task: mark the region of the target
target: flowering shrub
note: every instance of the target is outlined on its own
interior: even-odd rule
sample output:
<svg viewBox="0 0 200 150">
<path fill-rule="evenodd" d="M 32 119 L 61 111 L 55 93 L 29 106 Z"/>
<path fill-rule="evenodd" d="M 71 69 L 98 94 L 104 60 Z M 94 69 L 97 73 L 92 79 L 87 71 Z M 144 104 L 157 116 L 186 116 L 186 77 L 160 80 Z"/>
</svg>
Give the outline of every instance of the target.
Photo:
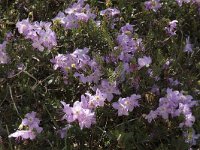
<svg viewBox="0 0 200 150">
<path fill-rule="evenodd" d="M 67 1 L 61 0 L 57 1 L 53 0 L 29 1 L 13 0 L 9 2 L 2 0 L 0 6 L 0 60 L 0 149 L 38 149 L 39 147 L 49 149 L 174 149 L 198 149 L 200 145 L 199 139 L 200 135 L 200 112 L 199 108 L 200 90 L 200 50 L 199 46 L 200 38 L 200 31 L 199 13 L 200 4 L 199 0 L 156 0 L 142 1 L 138 0 L 132 1 L 114 1 L 110 0 L 102 1 L 89 0 Z"/>
</svg>

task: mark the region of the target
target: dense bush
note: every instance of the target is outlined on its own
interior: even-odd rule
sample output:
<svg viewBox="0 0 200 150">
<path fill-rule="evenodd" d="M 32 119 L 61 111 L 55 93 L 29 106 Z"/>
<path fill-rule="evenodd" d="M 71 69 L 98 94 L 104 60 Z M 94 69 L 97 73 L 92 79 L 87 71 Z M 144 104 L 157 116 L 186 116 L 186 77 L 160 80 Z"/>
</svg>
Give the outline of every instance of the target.
<svg viewBox="0 0 200 150">
<path fill-rule="evenodd" d="M 90 0 L 85 1 L 63 0 L 0 0 L 0 7 L 0 142 L 0 149 L 135 149 L 142 150 L 146 149 L 169 150 L 175 149 L 179 150 L 196 149 L 200 147 L 199 139 L 200 135 L 200 109 L 199 105 L 200 93 L 200 10 L 200 4 L 199 0 L 152 0 L 148 1 L 142 0 L 108 0 L 104 1 Z"/>
</svg>

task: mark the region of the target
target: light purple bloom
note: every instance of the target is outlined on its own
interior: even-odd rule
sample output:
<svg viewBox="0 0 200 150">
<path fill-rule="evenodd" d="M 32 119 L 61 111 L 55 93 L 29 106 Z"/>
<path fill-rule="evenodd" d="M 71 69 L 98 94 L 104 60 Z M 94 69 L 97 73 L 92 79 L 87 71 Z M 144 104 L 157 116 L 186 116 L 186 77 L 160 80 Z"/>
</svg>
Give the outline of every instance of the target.
<svg viewBox="0 0 200 150">
<path fill-rule="evenodd" d="M 144 118 L 147 119 L 150 124 L 152 121 L 152 120 L 156 119 L 158 115 L 157 112 L 158 111 L 153 111 L 151 110 L 149 114 Z"/>
<path fill-rule="evenodd" d="M 18 32 L 21 34 L 27 35 L 30 30 L 32 30 L 32 27 L 30 23 L 28 18 L 21 21 L 18 21 L 16 25 L 17 29 L 18 27 Z"/>
<path fill-rule="evenodd" d="M 184 52 L 192 53 L 191 52 L 193 51 L 192 48 L 193 45 L 190 43 L 190 38 L 188 36 L 186 39 L 186 44 L 184 48 Z"/>
<path fill-rule="evenodd" d="M 143 66 L 149 67 L 149 66 L 152 62 L 152 60 L 150 56 L 149 57 L 145 56 L 143 56 L 143 57 L 138 59 L 138 62 L 139 68 L 145 67 Z"/>
<path fill-rule="evenodd" d="M 42 130 L 41 126 L 40 128 L 39 125 L 40 121 L 37 117 L 36 119 L 36 112 L 30 112 L 32 113 L 27 113 L 25 117 L 22 121 L 22 125 L 24 126 L 28 126 L 30 130 L 31 129 L 32 131 L 32 129 L 36 129 L 39 134 Z"/>
<path fill-rule="evenodd" d="M 8 136 L 9 138 L 12 137 L 18 138 L 20 137 L 23 139 L 21 140 L 26 139 L 30 139 L 32 140 L 36 138 L 36 135 L 42 132 L 43 128 L 39 126 L 40 121 L 37 117 L 36 119 L 36 112 L 31 111 L 33 112 L 29 113 L 26 114 L 24 119 L 23 119 L 21 124 L 22 128 L 24 127 L 28 130 L 17 130 L 17 131 L 13 133 Z"/>
<path fill-rule="evenodd" d="M 34 131 L 30 130 L 17 130 L 17 131 L 13 133 L 8 136 L 9 138 L 13 137 L 17 139 L 22 138 L 22 140 L 24 140 L 28 139 L 32 140 L 36 138 L 36 135 Z"/>
<path fill-rule="evenodd" d="M 66 102 L 61 101 L 62 105 L 64 106 L 63 111 L 65 113 L 63 117 L 62 118 L 63 121 L 64 119 L 67 120 L 68 123 L 70 123 L 74 121 L 73 114 L 72 113 L 72 109 L 69 105 L 69 104 L 64 103 Z"/>
<path fill-rule="evenodd" d="M 107 8 L 107 9 L 100 11 L 100 15 L 105 16 L 105 15 L 109 17 L 113 17 L 120 14 L 120 11 L 118 9 L 114 8 Z"/>
<path fill-rule="evenodd" d="M 9 58 L 6 52 L 6 47 L 7 41 L 5 41 L 1 44 L 0 45 L 0 64 L 7 64 L 9 62 Z"/>
<path fill-rule="evenodd" d="M 95 114 L 92 110 L 87 108 L 88 106 L 87 101 L 88 101 L 85 96 L 81 96 L 81 102 L 79 101 L 75 101 L 72 108 L 71 106 L 70 108 L 69 104 L 64 103 L 66 102 L 60 102 L 62 103 L 64 107 L 63 112 L 65 113 L 62 119 L 66 119 L 68 122 L 69 123 L 76 121 L 78 121 L 80 128 L 83 129 L 84 127 L 89 128 L 90 128 L 92 124 L 96 123 Z"/>
<path fill-rule="evenodd" d="M 67 135 L 67 133 L 68 129 L 72 126 L 68 124 L 69 125 L 67 125 L 63 128 L 59 129 L 57 132 L 60 136 L 62 139 L 66 137 Z"/>
<path fill-rule="evenodd" d="M 80 116 L 77 118 L 79 123 L 80 128 L 83 129 L 84 127 L 89 128 L 91 127 L 91 125 L 96 123 L 95 115 L 94 111 L 93 113 L 90 109 L 84 109 Z"/>
<path fill-rule="evenodd" d="M 146 10 L 153 10 L 155 12 L 159 9 L 160 9 L 162 5 L 161 6 L 160 0 L 150 0 L 148 1 L 147 1 L 144 3 Z"/>
<path fill-rule="evenodd" d="M 177 35 L 176 34 L 177 25 L 178 21 L 176 20 L 172 20 L 174 21 L 169 22 L 168 27 L 165 27 L 166 32 L 171 36 Z"/>
<path fill-rule="evenodd" d="M 112 104 L 113 108 L 118 110 L 118 116 L 127 115 L 129 115 L 129 112 L 132 112 L 135 107 L 139 107 L 138 99 L 142 98 L 140 97 L 142 96 L 134 94 L 129 97 L 123 98 L 119 98 L 118 102 L 115 102 Z"/>
<path fill-rule="evenodd" d="M 177 79 L 175 80 L 172 78 L 168 78 L 168 80 L 171 86 L 176 86 L 180 84 L 180 83 Z"/>
<path fill-rule="evenodd" d="M 93 19 L 97 16 L 95 14 L 91 13 L 91 10 L 89 5 L 88 4 L 84 5 L 84 0 L 80 0 L 76 3 L 75 3 L 71 6 L 65 10 L 65 13 L 61 12 L 57 13 L 59 14 L 52 20 L 54 21 L 58 20 L 64 28 L 68 29 L 72 29 L 77 28 L 80 26 L 80 22 L 87 22 L 91 19 Z"/>
<path fill-rule="evenodd" d="M 128 22 L 125 26 L 121 27 L 120 31 L 123 33 L 125 33 L 129 32 L 133 33 L 134 29 L 133 31 L 133 25 L 130 25 Z"/>
<path fill-rule="evenodd" d="M 121 94 L 116 85 L 116 83 L 111 83 L 106 80 L 102 80 L 101 84 L 99 88 L 101 92 L 105 93 L 107 96 L 107 100 L 110 102 L 113 98 L 114 97 L 113 94 L 120 95 Z"/>
<path fill-rule="evenodd" d="M 88 104 L 88 106 L 90 109 L 98 107 L 103 107 L 106 99 L 107 97 L 108 96 L 104 93 L 103 93 L 98 89 L 97 88 L 96 93 L 95 95 L 91 95 L 90 93 L 86 93 L 86 94 L 89 98 L 87 99 L 89 99 Z"/>
</svg>

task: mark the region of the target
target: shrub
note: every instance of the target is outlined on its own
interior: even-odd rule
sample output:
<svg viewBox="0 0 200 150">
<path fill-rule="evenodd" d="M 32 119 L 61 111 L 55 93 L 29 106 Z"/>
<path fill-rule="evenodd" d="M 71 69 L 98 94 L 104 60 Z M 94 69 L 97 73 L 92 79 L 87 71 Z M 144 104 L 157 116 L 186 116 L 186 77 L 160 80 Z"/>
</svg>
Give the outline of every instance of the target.
<svg viewBox="0 0 200 150">
<path fill-rule="evenodd" d="M 0 2 L 0 42 L 0 126 L 0 149 L 137 149 L 198 149 L 200 145 L 198 139 L 200 135 L 199 109 L 200 87 L 200 50 L 199 46 L 200 38 L 199 4 L 198 0 L 180 1 L 156 0 L 142 1 L 138 0 L 132 1 L 113 0 L 99 1 L 93 0 L 65 1 L 61 0 L 57 1 L 53 0 L 29 1 L 13 0 L 9 1 L 4 0 Z"/>
</svg>

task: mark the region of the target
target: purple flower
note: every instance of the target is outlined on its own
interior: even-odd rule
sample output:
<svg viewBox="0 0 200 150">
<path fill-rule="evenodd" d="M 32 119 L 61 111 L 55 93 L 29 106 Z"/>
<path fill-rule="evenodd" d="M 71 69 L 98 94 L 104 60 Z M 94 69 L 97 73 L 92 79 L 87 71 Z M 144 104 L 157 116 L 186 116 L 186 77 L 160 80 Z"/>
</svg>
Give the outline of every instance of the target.
<svg viewBox="0 0 200 150">
<path fill-rule="evenodd" d="M 176 30 L 178 21 L 176 20 L 172 20 L 174 21 L 169 22 L 168 27 L 165 27 L 166 32 L 171 36 L 177 35 L 176 34 Z"/>
<path fill-rule="evenodd" d="M 184 52 L 192 53 L 191 52 L 193 51 L 192 48 L 193 45 L 190 43 L 190 38 L 188 36 L 186 39 L 186 44 L 184 48 Z"/>
<path fill-rule="evenodd" d="M 30 23 L 28 19 L 24 20 L 23 20 L 17 23 L 16 26 L 18 29 L 19 33 L 23 34 L 24 35 L 26 39 L 31 39 L 33 43 L 32 42 L 32 46 L 40 51 L 42 51 L 45 49 L 43 48 L 48 48 L 48 50 L 52 49 L 53 47 L 57 45 L 56 36 L 55 32 L 51 30 L 51 23 L 49 22 L 36 22 Z"/>
<path fill-rule="evenodd" d="M 74 120 L 72 112 L 72 108 L 68 105 L 70 104 L 66 104 L 65 102 L 61 101 L 62 105 L 64 106 L 63 111 L 65 113 L 63 117 L 62 118 L 63 121 L 64 119 L 68 121 L 67 122 L 71 123 L 71 122 L 75 121 Z"/>
<path fill-rule="evenodd" d="M 30 23 L 28 18 L 21 21 L 18 21 L 16 25 L 17 29 L 18 27 L 18 32 L 21 34 L 27 35 L 28 33 L 32 28 L 31 24 Z"/>
<path fill-rule="evenodd" d="M 32 131 L 32 129 L 36 129 L 38 132 L 39 134 L 42 130 L 41 126 L 40 128 L 39 125 L 40 121 L 37 117 L 36 119 L 36 112 L 30 112 L 32 113 L 28 113 L 24 116 L 26 117 L 22 120 L 22 125 L 24 126 L 28 126 L 30 130 L 31 129 Z"/>
<path fill-rule="evenodd" d="M 107 96 L 104 92 L 103 94 L 98 88 L 96 91 L 96 94 L 94 95 L 89 94 L 91 93 L 87 93 L 85 94 L 89 97 L 88 100 L 89 98 L 88 105 L 88 106 L 90 109 L 98 107 L 103 107 L 104 105 L 105 99 L 106 101 Z"/>
<path fill-rule="evenodd" d="M 143 58 L 139 58 L 138 60 L 138 64 L 140 69 L 145 66 L 148 67 L 149 67 L 149 66 L 152 62 L 152 61 L 151 57 L 143 56 Z"/>
<path fill-rule="evenodd" d="M 88 128 L 92 127 L 90 126 L 96 122 L 95 119 L 96 121 L 95 117 L 95 113 L 93 112 L 89 109 L 87 109 L 83 108 L 82 102 L 76 101 L 74 104 L 72 109 L 73 115 L 74 120 L 78 120 L 80 128 L 83 129 L 84 127 Z"/>
<path fill-rule="evenodd" d="M 68 124 L 69 125 L 67 125 L 63 128 L 59 129 L 57 132 L 60 136 L 62 139 L 66 137 L 67 135 L 67 133 L 68 129 L 72 126 Z"/>
<path fill-rule="evenodd" d="M 21 128 L 26 127 L 24 128 L 28 130 L 18 130 L 14 133 L 13 133 L 8 136 L 9 138 L 12 137 L 18 138 L 20 137 L 23 139 L 21 140 L 26 139 L 31 139 L 31 140 L 35 139 L 36 135 L 42 132 L 43 128 L 41 127 L 39 127 L 40 120 L 37 118 L 36 117 L 36 112 L 31 111 L 33 112 L 29 113 L 26 114 L 24 119 L 23 119 L 21 124 L 20 127 Z"/>
<path fill-rule="evenodd" d="M 83 48 L 85 49 L 76 49 L 73 53 L 69 54 L 59 54 L 53 59 L 51 59 L 51 61 L 54 65 L 54 69 L 60 68 L 67 76 L 67 72 L 71 70 L 72 68 L 76 68 L 77 70 L 81 69 L 85 69 L 83 68 L 91 61 L 89 56 L 87 54 L 89 50 L 88 48 Z"/>
<path fill-rule="evenodd" d="M 91 127 L 91 125 L 96 123 L 95 115 L 94 111 L 93 113 L 90 109 L 84 109 L 80 116 L 78 116 L 78 119 L 77 117 L 79 124 L 80 128 L 83 129 L 84 127 L 89 128 Z"/>
<path fill-rule="evenodd" d="M 152 111 L 152 109 L 149 114 L 144 118 L 147 119 L 150 124 L 152 121 L 152 120 L 156 119 L 158 115 L 156 111 Z"/>
<path fill-rule="evenodd" d="M 168 80 L 171 86 L 176 86 L 180 84 L 181 83 L 177 80 L 172 79 L 174 78 L 168 78 Z"/>
<path fill-rule="evenodd" d="M 162 4 L 161 6 L 160 0 L 150 0 L 148 1 L 147 1 L 144 3 L 146 10 L 153 10 L 155 13 L 160 7 L 161 9 Z"/>
<path fill-rule="evenodd" d="M 78 77 L 81 82 L 86 83 L 98 83 L 98 81 L 99 81 L 102 74 L 100 70 L 99 69 L 95 69 L 94 72 L 87 76 L 86 76 L 83 74 L 81 74 L 77 72 L 73 75 L 76 77 Z"/>
<path fill-rule="evenodd" d="M 120 11 L 118 9 L 114 8 L 107 8 L 107 9 L 100 11 L 100 15 L 104 16 L 113 17 L 120 14 Z"/>
<path fill-rule="evenodd" d="M 91 10 L 89 5 L 87 3 L 84 7 L 84 0 L 80 0 L 76 3 L 75 3 L 71 6 L 65 10 L 65 13 L 59 12 L 58 15 L 52 20 L 54 21 L 58 20 L 64 28 L 68 29 L 72 29 L 77 28 L 80 26 L 80 22 L 87 22 L 91 19 L 93 19 L 97 16 L 95 14 L 91 13 Z M 65 15 L 66 14 L 68 15 Z"/>
<path fill-rule="evenodd" d="M 125 26 L 121 27 L 120 31 L 123 33 L 125 33 L 129 32 L 133 33 L 134 29 L 133 31 L 133 25 L 130 25 L 128 22 Z"/>
<path fill-rule="evenodd" d="M 55 46 L 57 45 L 56 36 L 55 32 L 51 32 L 53 31 L 49 29 L 45 31 L 42 31 L 40 32 L 40 36 L 39 40 L 42 44 L 44 47 L 48 48 L 48 50 L 50 50 Z"/>
<path fill-rule="evenodd" d="M 107 96 L 107 100 L 110 102 L 113 98 L 114 97 L 113 94 L 120 95 L 121 94 L 119 90 L 117 88 L 116 83 L 110 83 L 106 80 L 102 80 L 101 84 L 99 88 L 101 92 L 105 93 Z"/>
<path fill-rule="evenodd" d="M 138 99 L 142 98 L 140 97 L 142 96 L 134 94 L 129 97 L 123 98 L 119 98 L 118 102 L 115 102 L 112 104 L 113 108 L 118 110 L 118 116 L 127 115 L 129 115 L 129 112 L 132 112 L 135 107 L 139 107 Z"/>
<path fill-rule="evenodd" d="M 30 130 L 17 130 L 17 131 L 13 133 L 8 136 L 9 138 L 13 137 L 17 139 L 22 138 L 22 140 L 27 139 L 31 139 L 32 140 L 36 138 L 36 135 L 34 131 Z"/>
<path fill-rule="evenodd" d="M 0 45 L 0 64 L 7 64 L 9 62 L 9 58 L 5 50 L 6 50 L 6 47 L 7 41 L 5 41 L 1 44 Z"/>
</svg>

